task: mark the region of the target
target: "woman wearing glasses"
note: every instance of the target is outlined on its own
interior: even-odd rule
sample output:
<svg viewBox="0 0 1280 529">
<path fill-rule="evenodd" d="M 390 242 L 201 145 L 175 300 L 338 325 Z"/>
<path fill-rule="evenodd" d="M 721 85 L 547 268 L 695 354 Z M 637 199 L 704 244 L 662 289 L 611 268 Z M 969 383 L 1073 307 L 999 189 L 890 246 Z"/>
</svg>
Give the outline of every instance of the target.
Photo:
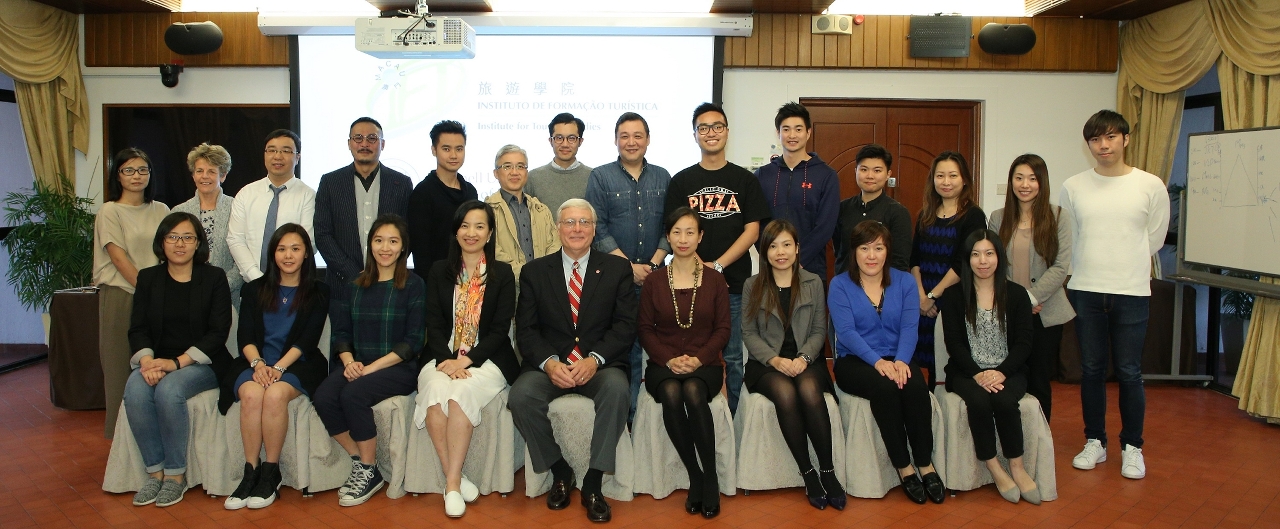
<svg viewBox="0 0 1280 529">
<path fill-rule="evenodd" d="M 187 486 L 185 477 L 189 431 L 187 400 L 200 393 L 218 387 L 218 382 L 229 370 L 232 359 L 225 345 L 231 321 L 230 294 L 224 271 L 207 263 L 209 252 L 205 234 L 196 216 L 178 211 L 163 218 L 153 237 L 153 256 L 161 264 L 138 271 L 128 336 L 132 358 L 128 359 L 132 370 L 124 389 L 124 405 L 130 426 L 149 476 L 133 500 L 135 506 L 154 504 L 164 508 L 180 501 Z"/>
<path fill-rule="evenodd" d="M 157 227 L 170 211 L 165 204 L 152 200 L 154 189 L 151 183 L 151 162 L 146 153 L 136 148 L 127 148 L 117 153 L 113 160 L 107 188 L 107 200 L 97 212 L 94 234 L 93 283 L 99 288 L 99 351 L 104 380 L 106 403 L 105 436 L 112 437 L 126 382 L 130 375 L 129 358 L 131 352 L 127 331 L 139 270 L 158 264 L 159 256 L 152 250 Z"/>
</svg>

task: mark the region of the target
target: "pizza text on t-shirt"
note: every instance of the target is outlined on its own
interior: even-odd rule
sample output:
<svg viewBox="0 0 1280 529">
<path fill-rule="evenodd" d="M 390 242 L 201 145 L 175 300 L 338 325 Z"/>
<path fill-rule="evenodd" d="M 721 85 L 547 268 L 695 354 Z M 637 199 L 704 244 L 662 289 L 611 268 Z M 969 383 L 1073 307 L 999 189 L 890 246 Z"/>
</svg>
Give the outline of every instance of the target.
<svg viewBox="0 0 1280 529">
<path fill-rule="evenodd" d="M 718 219 L 741 213 L 737 198 L 737 192 L 718 186 L 708 186 L 688 196 L 689 207 L 698 213 L 702 217 L 706 219 Z"/>
</svg>

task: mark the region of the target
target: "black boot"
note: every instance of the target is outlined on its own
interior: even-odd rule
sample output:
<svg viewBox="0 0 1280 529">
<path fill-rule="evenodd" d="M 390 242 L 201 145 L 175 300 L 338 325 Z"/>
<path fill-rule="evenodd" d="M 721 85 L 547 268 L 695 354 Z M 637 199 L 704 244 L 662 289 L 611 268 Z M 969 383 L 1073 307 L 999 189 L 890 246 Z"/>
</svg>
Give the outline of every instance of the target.
<svg viewBox="0 0 1280 529">
<path fill-rule="evenodd" d="M 247 503 L 249 509 L 257 509 L 264 508 L 272 504 L 278 496 L 278 490 L 282 480 L 278 463 L 264 462 L 259 465 L 257 473 L 257 478 Z"/>
<path fill-rule="evenodd" d="M 236 510 L 246 507 L 257 478 L 257 470 L 250 463 L 246 462 L 242 479 L 239 485 L 231 495 L 227 497 L 224 503 L 224 508 L 228 510 Z"/>
</svg>

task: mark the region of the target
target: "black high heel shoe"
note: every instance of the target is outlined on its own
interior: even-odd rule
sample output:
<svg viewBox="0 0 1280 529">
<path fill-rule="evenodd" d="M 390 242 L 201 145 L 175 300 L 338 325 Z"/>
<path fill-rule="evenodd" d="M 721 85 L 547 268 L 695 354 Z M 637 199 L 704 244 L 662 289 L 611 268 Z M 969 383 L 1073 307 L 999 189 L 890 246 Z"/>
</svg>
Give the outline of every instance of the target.
<svg viewBox="0 0 1280 529">
<path fill-rule="evenodd" d="M 828 504 L 826 493 L 815 468 L 812 467 L 801 474 L 804 481 L 805 491 L 806 496 L 810 505 L 819 510 L 824 510 Z"/>
<path fill-rule="evenodd" d="M 821 470 L 820 473 L 821 484 L 826 493 L 826 502 L 835 509 L 841 511 L 844 509 L 847 503 L 847 496 L 845 491 L 834 474 L 834 467 L 833 469 Z"/>
<path fill-rule="evenodd" d="M 720 512 L 720 490 L 718 484 L 718 476 L 716 475 L 714 465 L 705 475 L 703 481 L 702 508 L 702 513 L 703 517 L 708 519 L 716 517 Z"/>
<path fill-rule="evenodd" d="M 702 511 L 703 500 L 702 491 L 702 482 L 700 474 L 694 473 L 690 475 L 690 485 L 685 504 L 685 509 L 688 514 L 700 514 Z"/>
</svg>

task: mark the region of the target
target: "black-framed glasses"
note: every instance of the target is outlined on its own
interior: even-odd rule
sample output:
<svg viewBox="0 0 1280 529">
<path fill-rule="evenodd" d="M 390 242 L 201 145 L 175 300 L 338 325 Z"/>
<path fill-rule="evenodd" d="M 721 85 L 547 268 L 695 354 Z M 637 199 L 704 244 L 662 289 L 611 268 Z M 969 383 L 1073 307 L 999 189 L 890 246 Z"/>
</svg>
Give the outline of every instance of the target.
<svg viewBox="0 0 1280 529">
<path fill-rule="evenodd" d="M 185 235 L 169 234 L 165 236 L 165 242 L 175 245 L 181 242 L 186 245 L 193 244 L 197 241 L 197 236 L 189 234 Z"/>
<path fill-rule="evenodd" d="M 550 139 L 557 144 L 561 144 L 566 142 L 570 144 L 576 144 L 580 142 L 581 138 L 580 136 L 574 135 L 564 136 L 566 135 L 555 135 Z"/>
<path fill-rule="evenodd" d="M 287 148 L 283 149 L 269 148 L 264 149 L 264 153 L 271 155 L 282 154 L 286 156 L 291 156 L 297 153 L 293 149 Z"/>
<path fill-rule="evenodd" d="M 126 176 L 132 176 L 136 174 L 145 176 L 151 174 L 151 169 L 148 167 L 132 168 L 134 167 L 128 167 L 120 169 L 120 173 Z"/>
<path fill-rule="evenodd" d="M 701 124 L 697 125 L 696 129 L 699 135 L 707 135 L 711 132 L 718 134 L 722 133 L 727 129 L 727 125 L 721 121 L 709 124 Z"/>
<path fill-rule="evenodd" d="M 497 167 L 505 172 L 509 172 L 513 170 L 527 170 L 528 168 L 527 164 L 523 163 L 518 163 L 514 164 L 510 163 L 504 163 Z"/>
<path fill-rule="evenodd" d="M 381 138 L 378 134 L 370 134 L 368 135 L 356 134 L 349 137 L 351 141 L 358 144 L 366 142 L 375 144 L 378 143 Z"/>
</svg>

